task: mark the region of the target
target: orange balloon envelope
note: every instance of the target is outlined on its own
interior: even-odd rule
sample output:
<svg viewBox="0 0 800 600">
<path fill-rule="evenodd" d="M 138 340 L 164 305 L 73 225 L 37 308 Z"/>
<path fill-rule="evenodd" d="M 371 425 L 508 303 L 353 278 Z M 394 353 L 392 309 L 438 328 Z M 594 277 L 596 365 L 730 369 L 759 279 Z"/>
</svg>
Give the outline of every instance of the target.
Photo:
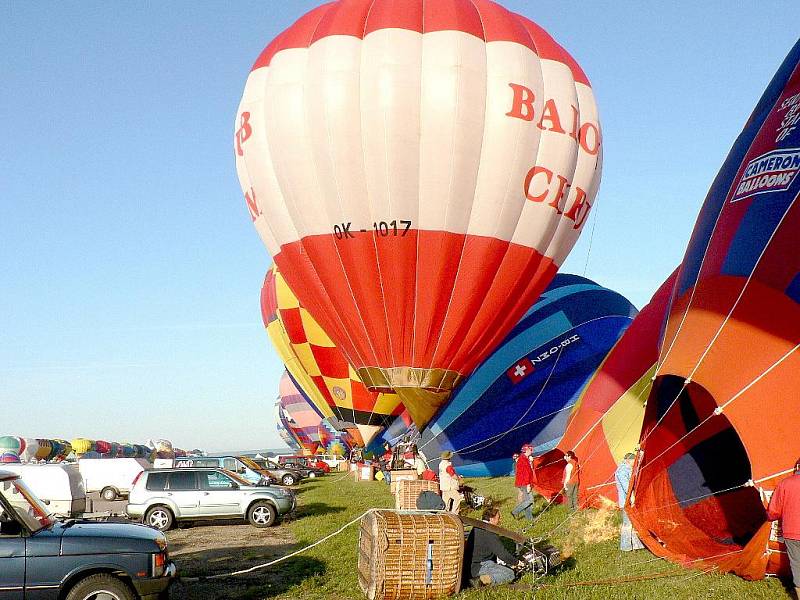
<svg viewBox="0 0 800 600">
<path fill-rule="evenodd" d="M 369 390 L 397 390 L 418 426 L 424 425 L 452 391 L 507 334 L 550 281 L 584 228 L 601 178 L 601 133 L 595 101 L 588 79 L 572 57 L 535 23 L 488 0 L 336 0 L 311 11 L 272 41 L 258 57 L 248 77 L 235 122 L 234 149 L 238 176 L 255 227 L 298 298 L 347 358 Z"/>
<path fill-rule="evenodd" d="M 797 441 L 800 428 L 800 223 L 800 127 L 794 126 L 800 114 L 800 45 L 798 41 L 774 77 L 719 172 L 704 203 L 680 269 L 665 332 L 656 379 L 648 401 L 641 443 L 643 454 L 634 479 L 635 498 L 628 512 L 644 543 L 656 554 L 694 566 L 735 572 L 749 579 L 785 570 L 788 562 L 777 531 L 766 519 L 765 502 L 780 479 L 791 473 L 800 452 Z"/>
</svg>

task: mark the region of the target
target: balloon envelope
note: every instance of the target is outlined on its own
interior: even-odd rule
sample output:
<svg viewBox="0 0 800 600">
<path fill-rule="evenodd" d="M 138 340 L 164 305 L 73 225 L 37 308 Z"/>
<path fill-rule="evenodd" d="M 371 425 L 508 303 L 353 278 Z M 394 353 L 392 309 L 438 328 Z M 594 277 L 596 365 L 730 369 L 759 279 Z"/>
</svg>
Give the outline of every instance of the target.
<svg viewBox="0 0 800 600">
<path fill-rule="evenodd" d="M 94 441 L 84 438 L 76 438 L 71 441 L 72 448 L 77 455 L 81 456 L 86 454 L 94 449 Z"/>
<path fill-rule="evenodd" d="M 37 439 L 38 449 L 34 459 L 39 460 L 46 460 L 50 455 L 52 451 L 52 444 L 51 440 L 45 439 Z"/>
<path fill-rule="evenodd" d="M 36 460 L 36 457 L 40 449 L 38 440 L 33 438 L 24 438 L 25 447 L 20 456 L 21 460 L 24 462 L 30 462 Z"/>
<path fill-rule="evenodd" d="M 169 440 L 161 439 L 154 440 L 149 440 L 147 445 L 155 450 L 157 458 L 166 459 L 170 459 L 175 458 L 176 454 L 172 444 Z"/>
<path fill-rule="evenodd" d="M 12 436 L 2 436 L 0 439 L 0 453 L 5 453 L 7 452 L 12 454 L 19 455 L 24 451 L 26 442 L 23 438 Z"/>
<path fill-rule="evenodd" d="M 335 456 L 344 456 L 347 454 L 348 450 L 343 443 L 339 440 L 332 440 L 327 447 L 327 452 Z"/>
<path fill-rule="evenodd" d="M 455 451 L 453 463 L 464 476 L 491 476 L 508 474 L 512 468 L 511 456 L 525 443 L 532 444 L 537 454 L 554 448 L 563 435 L 569 415 L 584 388 L 636 314 L 636 309 L 621 295 L 580 276 L 559 274 L 541 297 L 490 356 L 457 391 L 450 402 L 423 431 L 419 448 L 430 461 L 436 462 L 440 453 L 446 450 Z"/>
<path fill-rule="evenodd" d="M 275 418 L 277 430 L 281 438 L 288 447 L 294 451 L 299 451 L 302 449 L 302 445 L 295 435 L 291 432 L 286 414 L 281 405 L 280 397 L 275 403 Z"/>
<path fill-rule="evenodd" d="M 618 502 L 614 472 L 627 453 L 635 452 L 640 436 L 646 401 L 649 395 L 658 357 L 662 328 L 676 277 L 677 270 L 656 292 L 650 302 L 638 314 L 612 349 L 581 395 L 570 417 L 563 436 L 557 448 L 535 458 L 536 490 L 551 499 L 562 490 L 565 462 L 562 457 L 566 451 L 573 450 L 580 462 L 579 504 L 600 508 L 607 505 L 607 500 Z"/>
<path fill-rule="evenodd" d="M 284 372 L 280 382 L 279 388 L 281 408 L 284 412 L 287 426 L 305 450 L 311 453 L 315 453 L 320 444 L 319 428 L 322 418 L 314 409 L 307 399 L 297 387 L 289 376 L 288 372 Z"/>
<path fill-rule="evenodd" d="M 0 463 L 7 463 L 5 464 L 13 463 L 17 463 L 21 462 L 20 457 L 17 453 L 8 451 L 1 453 L 0 456 Z"/>
<path fill-rule="evenodd" d="M 683 562 L 691 561 L 693 567 L 732 571 L 750 579 L 786 570 L 786 558 L 766 517 L 763 500 L 792 469 L 798 458 L 797 432 L 800 428 L 800 352 L 800 205 L 797 200 L 800 189 L 800 128 L 791 125 L 800 113 L 800 45 L 798 41 L 774 77 L 734 145 L 706 197 L 681 266 L 665 332 L 656 379 L 648 401 L 641 443 L 644 454 L 635 477 L 635 502 L 628 512 L 644 542 L 657 555 Z"/>
<path fill-rule="evenodd" d="M 237 172 L 254 225 L 292 289 L 371 390 L 397 390 L 418 426 L 425 424 L 454 388 L 505 336 L 549 282 L 582 231 L 599 185 L 602 153 L 598 115 L 589 81 L 572 57 L 535 23 L 488 0 L 405 0 L 336 0 L 309 12 L 267 46 L 251 69 L 236 117 L 234 143 Z"/>
<path fill-rule="evenodd" d="M 262 315 L 272 341 L 296 384 L 323 417 L 332 418 L 353 423 L 357 426 L 365 440 L 370 440 L 403 411 L 399 396 L 392 393 L 370 392 L 353 369 L 345 356 L 334 344 L 289 288 L 279 270 L 274 267 L 267 274 L 262 290 L 261 301 Z"/>
</svg>

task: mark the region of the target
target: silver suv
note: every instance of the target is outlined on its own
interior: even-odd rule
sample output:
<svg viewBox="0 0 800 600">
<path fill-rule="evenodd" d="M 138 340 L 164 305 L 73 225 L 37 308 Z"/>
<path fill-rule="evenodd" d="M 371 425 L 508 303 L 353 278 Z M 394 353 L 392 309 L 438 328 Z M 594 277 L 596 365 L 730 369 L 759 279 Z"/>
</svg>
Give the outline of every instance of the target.
<svg viewBox="0 0 800 600">
<path fill-rule="evenodd" d="M 134 482 L 126 509 L 127 515 L 133 519 L 142 519 L 145 524 L 162 531 L 167 531 L 178 521 L 197 521 L 221 518 L 226 519 L 243 518 L 256 527 L 270 527 L 282 516 L 293 511 L 296 505 L 296 499 L 293 491 L 275 486 L 255 485 L 227 470 L 216 468 L 179 468 L 144 471 Z"/>
</svg>

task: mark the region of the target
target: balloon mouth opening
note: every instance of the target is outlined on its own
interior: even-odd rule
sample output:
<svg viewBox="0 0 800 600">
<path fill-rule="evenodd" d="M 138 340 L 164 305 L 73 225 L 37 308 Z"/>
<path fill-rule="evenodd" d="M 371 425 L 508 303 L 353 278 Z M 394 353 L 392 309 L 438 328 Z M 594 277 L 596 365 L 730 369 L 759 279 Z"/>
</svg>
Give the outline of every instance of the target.
<svg viewBox="0 0 800 600">
<path fill-rule="evenodd" d="M 667 374 L 656 379 L 648 404 L 654 402 L 658 425 L 648 433 L 643 462 L 637 472 L 636 500 L 632 511 L 652 542 L 670 552 L 678 552 L 690 558 L 716 557 L 727 548 L 731 553 L 744 548 L 768 520 L 764 505 L 757 488 L 751 485 L 752 467 L 742 439 L 723 412 L 717 412 L 718 404 L 709 391 L 694 382 L 684 385 L 685 378 Z M 675 535 L 680 535 L 682 544 L 675 544 Z"/>
<path fill-rule="evenodd" d="M 362 367 L 357 370 L 358 375 L 370 391 L 388 390 L 396 393 L 418 428 L 424 427 L 447 400 L 455 387 L 463 380 L 464 376 L 456 371 L 438 368 L 427 369 L 415 367 Z"/>
<path fill-rule="evenodd" d="M 433 392 L 451 392 L 465 377 L 456 371 L 438 368 L 398 367 L 391 367 L 385 368 L 368 366 L 356 369 L 359 376 L 370 391 L 388 393 L 397 391 L 406 388 L 420 389 Z"/>
</svg>

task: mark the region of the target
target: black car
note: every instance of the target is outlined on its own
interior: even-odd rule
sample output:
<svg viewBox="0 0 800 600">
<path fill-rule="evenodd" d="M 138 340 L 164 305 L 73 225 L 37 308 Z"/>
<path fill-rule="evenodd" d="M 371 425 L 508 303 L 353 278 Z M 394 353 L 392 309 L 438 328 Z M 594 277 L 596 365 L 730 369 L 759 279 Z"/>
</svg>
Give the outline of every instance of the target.
<svg viewBox="0 0 800 600">
<path fill-rule="evenodd" d="M 304 478 L 322 477 L 326 473 L 322 468 L 314 467 L 305 462 L 290 460 L 285 461 L 280 461 L 280 466 L 300 472 Z"/>
<path fill-rule="evenodd" d="M 314 478 L 325 474 L 321 469 L 311 468 L 305 464 L 301 464 L 296 461 L 291 464 L 287 463 L 277 463 L 270 459 L 253 459 L 254 462 L 270 472 L 280 472 L 281 469 L 288 470 L 297 473 L 303 478 Z"/>
<path fill-rule="evenodd" d="M 176 574 L 175 565 L 169 560 L 166 539 L 163 533 L 141 525 L 68 519 L 63 521 L 50 517 L 46 507 L 15 474 L 0 470 L 0 597 L 4 600 L 96 600 L 156 600 L 164 597 Z"/>
</svg>

